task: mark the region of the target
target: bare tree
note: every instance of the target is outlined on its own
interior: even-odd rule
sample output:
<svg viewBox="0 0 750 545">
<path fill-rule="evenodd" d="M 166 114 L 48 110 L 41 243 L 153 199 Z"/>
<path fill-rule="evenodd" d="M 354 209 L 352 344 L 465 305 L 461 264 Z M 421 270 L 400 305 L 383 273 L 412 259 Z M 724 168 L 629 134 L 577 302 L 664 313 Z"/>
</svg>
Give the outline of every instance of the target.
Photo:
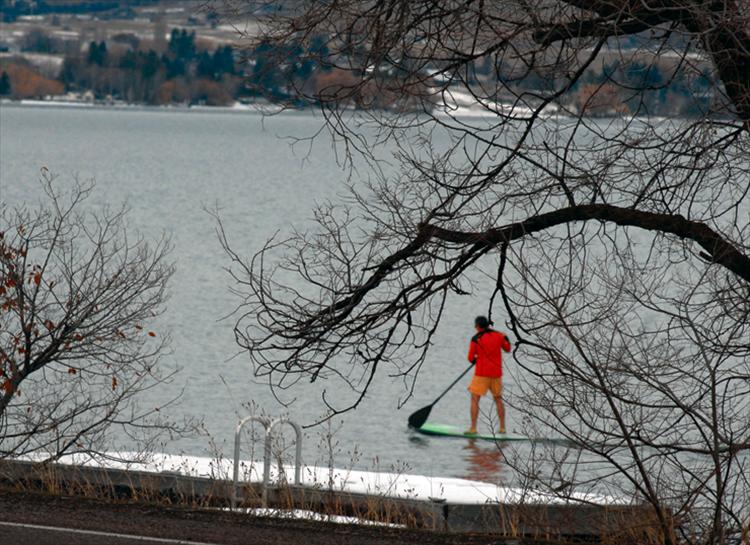
<svg viewBox="0 0 750 545">
<path fill-rule="evenodd" d="M 126 209 L 94 208 L 86 202 L 93 189 L 93 183 L 66 184 L 43 170 L 41 186 L 47 199 L 37 208 L 2 204 L 0 236 L 0 457 L 32 455 L 53 459 L 70 452 L 103 453 L 117 445 L 113 427 L 121 439 L 130 437 L 129 449 L 147 452 L 162 435 L 177 429 L 159 416 L 160 407 L 138 408 L 137 395 L 160 384 L 170 376 L 159 370 L 159 360 L 169 341 L 168 336 L 148 329 L 162 309 L 172 268 L 168 261 L 169 242 L 164 238 L 151 247 L 142 237 L 126 233 Z"/>
<path fill-rule="evenodd" d="M 324 71 L 339 70 L 350 75 L 321 90 L 291 78 L 286 86 L 320 108 L 347 159 L 358 152 L 374 165 L 374 182 L 357 184 L 350 200 L 315 211 L 319 230 L 274 239 L 247 261 L 224 241 L 243 300 L 235 332 L 260 373 L 282 388 L 295 378 L 336 376 L 350 382 L 360 394 L 353 404 L 330 407 L 332 414 L 355 407 L 380 368 L 389 367 L 416 381 L 449 296 L 486 289 L 489 314 L 501 306 L 517 339 L 515 356 L 526 376 L 519 408 L 538 426 L 552 426 L 584 449 L 592 471 L 580 471 L 580 456 L 557 460 L 554 471 L 536 477 L 560 495 L 585 485 L 608 486 L 652 504 L 665 543 L 747 541 L 750 516 L 750 193 L 750 4 L 746 1 L 519 1 L 469 2 L 289 2 L 263 21 L 265 33 L 253 39 L 267 50 L 294 43 Z M 380 177 L 374 144 L 386 141 L 395 147 L 400 170 Z M 398 93 L 406 106 L 373 110 L 362 97 L 375 92 Z M 224 2 L 225 16 L 247 17 L 249 2 Z M 465 117 L 457 107 L 466 95 L 484 117 Z M 494 280 L 482 282 L 476 271 L 493 271 Z M 304 47 L 323 36 L 327 47 Z M 680 117 L 655 117 L 673 111 Z"/>
</svg>

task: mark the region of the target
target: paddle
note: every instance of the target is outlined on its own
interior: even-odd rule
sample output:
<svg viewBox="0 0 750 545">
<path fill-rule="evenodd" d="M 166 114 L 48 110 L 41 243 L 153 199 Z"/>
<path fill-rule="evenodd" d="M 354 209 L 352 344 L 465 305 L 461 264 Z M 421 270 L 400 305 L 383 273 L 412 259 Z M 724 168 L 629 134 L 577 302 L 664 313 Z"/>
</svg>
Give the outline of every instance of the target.
<svg viewBox="0 0 750 545">
<path fill-rule="evenodd" d="M 408 419 L 408 426 L 415 428 L 420 428 L 426 421 L 434 405 L 466 374 L 471 370 L 474 364 L 472 363 L 467 369 L 462 372 L 460 376 L 453 381 L 447 389 L 438 396 L 433 403 L 418 410 L 410 415 Z"/>
</svg>

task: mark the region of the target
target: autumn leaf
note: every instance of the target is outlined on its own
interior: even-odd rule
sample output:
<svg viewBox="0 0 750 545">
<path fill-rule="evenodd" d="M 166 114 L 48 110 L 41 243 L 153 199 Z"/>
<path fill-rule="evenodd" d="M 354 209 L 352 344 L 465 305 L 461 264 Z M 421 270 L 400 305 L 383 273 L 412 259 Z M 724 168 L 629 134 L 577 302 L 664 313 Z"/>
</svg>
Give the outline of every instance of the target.
<svg viewBox="0 0 750 545">
<path fill-rule="evenodd" d="M 154 337 L 156 336 L 155 332 L 151 331 L 149 331 L 148 334 L 150 337 Z"/>
<path fill-rule="evenodd" d="M 8 380 L 6 380 L 0 385 L 0 389 L 1 389 L 7 394 L 8 394 L 12 393 L 13 389 L 12 383 Z"/>
<path fill-rule="evenodd" d="M 118 382 L 116 378 L 117 377 L 112 377 L 112 389 L 113 391 L 116 390 Z"/>
<path fill-rule="evenodd" d="M 143 329 L 142 325 L 136 324 L 134 326 L 136 330 L 140 330 L 139 331 Z"/>
<path fill-rule="evenodd" d="M 67 371 L 68 374 L 75 375 L 77 372 L 78 371 L 74 368 L 70 367 Z"/>
<path fill-rule="evenodd" d="M 75 336 L 74 334 L 74 340 L 76 341 L 80 341 L 84 338 L 79 334 L 76 334 Z"/>
</svg>

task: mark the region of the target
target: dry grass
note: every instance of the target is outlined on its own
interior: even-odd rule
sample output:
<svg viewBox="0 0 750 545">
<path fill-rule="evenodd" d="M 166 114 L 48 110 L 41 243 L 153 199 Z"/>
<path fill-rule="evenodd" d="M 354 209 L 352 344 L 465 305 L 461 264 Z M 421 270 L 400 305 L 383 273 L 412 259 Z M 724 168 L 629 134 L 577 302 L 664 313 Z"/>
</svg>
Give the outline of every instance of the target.
<svg viewBox="0 0 750 545">
<path fill-rule="evenodd" d="M 40 493 L 58 496 L 71 496 L 102 501 L 132 503 L 194 509 L 229 509 L 231 483 L 222 479 L 178 478 L 172 474 L 117 471 L 88 468 L 74 468 L 50 464 L 25 464 L 22 470 L 9 468 L 14 462 L 0 462 L 0 490 L 19 493 Z M 268 492 L 269 511 L 254 515 L 251 509 L 262 506 L 262 490 L 260 484 L 247 484 L 238 490 L 240 499 L 238 510 L 252 516 L 287 516 L 293 511 L 307 511 L 317 520 L 328 520 L 332 517 L 353 517 L 375 523 L 446 532 L 444 508 L 455 509 L 442 503 L 412 502 L 371 495 L 346 494 L 340 491 L 287 485 L 271 487 Z M 485 510 L 486 517 L 481 522 L 486 532 L 503 541 L 555 544 L 565 544 L 583 541 L 601 543 L 605 545 L 658 545 L 664 541 L 647 516 L 634 521 L 630 511 L 613 509 L 607 512 L 601 530 L 586 540 L 567 538 L 558 534 L 559 522 L 552 511 L 544 506 L 497 506 L 497 511 Z"/>
</svg>

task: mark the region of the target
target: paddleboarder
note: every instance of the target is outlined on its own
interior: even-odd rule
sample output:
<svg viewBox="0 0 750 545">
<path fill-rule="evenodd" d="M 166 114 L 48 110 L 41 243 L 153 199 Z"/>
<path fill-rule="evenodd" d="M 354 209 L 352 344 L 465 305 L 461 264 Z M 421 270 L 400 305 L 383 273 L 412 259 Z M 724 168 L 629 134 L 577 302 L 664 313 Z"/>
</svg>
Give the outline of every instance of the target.
<svg viewBox="0 0 750 545">
<path fill-rule="evenodd" d="M 499 434 L 506 434 L 504 405 L 502 399 L 502 351 L 510 352 L 511 348 L 510 342 L 506 335 L 491 328 L 492 323 L 484 316 L 477 316 L 474 321 L 476 333 L 471 339 L 468 356 L 468 360 L 474 364 L 474 375 L 468 389 L 471 394 L 471 427 L 464 433 L 468 435 L 477 434 L 477 422 L 480 398 L 485 395 L 488 391 L 492 393 L 496 406 L 499 420 Z"/>
</svg>

